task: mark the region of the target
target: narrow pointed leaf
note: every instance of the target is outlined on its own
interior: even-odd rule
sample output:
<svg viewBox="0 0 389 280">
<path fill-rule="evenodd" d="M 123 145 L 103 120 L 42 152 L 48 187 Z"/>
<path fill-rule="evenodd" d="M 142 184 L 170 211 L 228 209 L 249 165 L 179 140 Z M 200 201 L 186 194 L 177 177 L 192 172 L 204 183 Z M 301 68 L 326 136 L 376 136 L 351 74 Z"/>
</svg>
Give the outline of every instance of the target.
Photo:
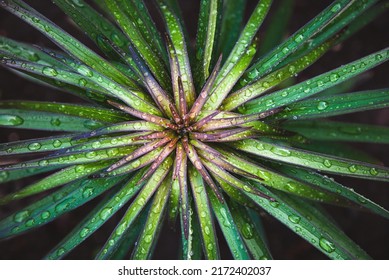
<svg viewBox="0 0 389 280">
<path fill-rule="evenodd" d="M 240 111 L 246 113 L 256 113 L 290 104 L 313 95 L 326 89 L 334 86 L 372 68 L 388 60 L 389 58 L 389 49 L 387 48 L 355 61 L 342 66 L 334 70 L 325 73 L 285 89 L 274 92 L 262 97 L 251 101 L 239 108 Z"/>
<path fill-rule="evenodd" d="M 368 178 L 374 180 L 389 181 L 389 169 L 385 167 L 380 166 L 367 163 L 350 160 L 339 158 L 331 156 L 302 150 L 271 143 L 249 139 L 230 144 L 240 150 L 263 157 L 312 169 L 320 170 L 325 172 L 344 175 L 352 177 Z"/>
<path fill-rule="evenodd" d="M 189 170 L 189 177 L 192 189 L 195 204 L 198 215 L 200 226 L 202 239 L 203 249 L 206 259 L 218 259 L 220 258 L 216 233 L 211 211 L 210 204 L 207 195 L 206 188 L 204 184 L 203 180 L 200 174 L 197 170 L 192 167 Z"/>
<path fill-rule="evenodd" d="M 216 218 L 231 251 L 232 255 L 234 259 L 246 260 L 250 259 L 250 257 L 243 240 L 235 223 L 228 207 L 226 203 L 221 203 L 217 198 L 215 194 L 209 188 L 207 192 Z"/>
<path fill-rule="evenodd" d="M 99 203 L 72 231 L 45 256 L 45 259 L 55 259 L 62 258 L 65 256 L 77 246 L 83 242 L 96 231 L 138 192 L 141 186 L 136 184 L 143 172 L 138 172 L 126 183 L 118 189 L 115 188 L 113 193 L 111 195 L 107 195 L 104 200 Z M 88 194 L 86 191 L 85 195 L 89 195 L 93 190 L 92 188 Z M 57 253 L 59 251 L 63 253 L 59 257 Z"/>
</svg>

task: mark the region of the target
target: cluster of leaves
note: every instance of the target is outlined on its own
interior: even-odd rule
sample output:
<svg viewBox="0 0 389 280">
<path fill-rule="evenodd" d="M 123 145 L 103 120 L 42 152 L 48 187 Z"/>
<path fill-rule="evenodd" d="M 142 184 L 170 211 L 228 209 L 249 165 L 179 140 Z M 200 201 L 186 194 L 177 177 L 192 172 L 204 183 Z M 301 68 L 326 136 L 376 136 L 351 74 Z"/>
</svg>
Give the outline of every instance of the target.
<svg viewBox="0 0 389 280">
<path fill-rule="evenodd" d="M 263 209 L 332 259 L 364 259 L 370 256 L 344 234 L 318 203 L 326 203 L 347 207 L 367 209 L 388 219 L 388 211 L 349 188 L 322 174 L 327 173 L 383 181 L 389 181 L 389 169 L 373 163 L 363 154 L 341 144 L 334 146 L 334 141 L 389 143 L 389 129 L 382 127 L 330 121 L 322 118 L 354 112 L 389 107 L 389 89 L 380 89 L 339 94 L 336 86 L 389 60 L 389 48 L 384 49 L 307 80 L 293 84 L 295 75 L 307 68 L 334 46 L 342 42 L 388 8 L 387 2 L 372 0 L 336 0 L 309 22 L 284 41 L 283 36 L 291 10 L 292 0 L 282 0 L 263 41 L 258 41 L 256 35 L 272 4 L 272 0 L 261 0 L 254 8 L 248 20 L 244 24 L 245 0 L 201 0 L 195 46 L 191 46 L 177 0 L 155 0 L 165 25 L 165 35 L 161 36 L 143 0 L 115 1 L 53 0 L 96 44 L 105 57 L 99 55 L 21 0 L 0 0 L 1 6 L 40 31 L 60 47 L 60 51 L 25 44 L 0 36 L 0 63 L 22 77 L 50 85 L 82 98 L 90 104 L 66 104 L 30 101 L 0 101 L 0 125 L 5 127 L 65 132 L 55 136 L 0 144 L 0 156 L 13 159 L 16 163 L 0 167 L 0 184 L 47 172 L 45 177 L 19 190 L 0 198 L 0 205 L 45 192 L 43 198 L 0 221 L 0 237 L 6 238 L 43 225 L 97 197 L 102 201 L 45 257 L 49 259 L 62 258 L 89 237 L 122 208 L 127 210 L 95 258 L 125 258 L 143 259 L 151 257 L 164 219 L 178 225 L 182 235 L 180 257 L 184 259 L 220 259 L 216 230 L 216 221 L 235 259 L 271 259 L 259 213 Z"/>
</svg>

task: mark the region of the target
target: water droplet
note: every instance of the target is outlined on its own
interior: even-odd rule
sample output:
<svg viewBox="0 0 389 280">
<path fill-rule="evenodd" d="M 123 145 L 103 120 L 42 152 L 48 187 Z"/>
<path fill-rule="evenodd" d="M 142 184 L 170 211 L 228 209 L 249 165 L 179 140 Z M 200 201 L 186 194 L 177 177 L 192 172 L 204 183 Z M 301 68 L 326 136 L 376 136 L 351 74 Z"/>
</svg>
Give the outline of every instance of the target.
<svg viewBox="0 0 389 280">
<path fill-rule="evenodd" d="M 339 4 L 334 5 L 331 9 L 331 12 L 335 13 L 339 11 L 341 9 L 341 5 Z"/>
<path fill-rule="evenodd" d="M 339 75 L 335 73 L 334 73 L 330 75 L 330 80 L 331 82 L 335 82 L 339 79 Z"/>
<path fill-rule="evenodd" d="M 300 43 L 304 38 L 303 35 L 299 34 L 300 35 L 296 36 L 295 41 L 296 43 Z"/>
<path fill-rule="evenodd" d="M 250 239 L 254 237 L 253 229 L 252 225 L 248 224 L 247 224 L 242 227 L 242 234 L 246 239 Z"/>
<path fill-rule="evenodd" d="M 20 223 L 27 219 L 29 217 L 30 213 L 29 211 L 25 210 L 20 212 L 19 212 L 14 215 L 14 221 Z"/>
<path fill-rule="evenodd" d="M 326 160 L 328 159 L 324 160 L 324 163 L 323 161 L 324 166 L 328 167 L 328 168 L 332 166 L 332 162 L 331 164 L 330 160 Z"/>
<path fill-rule="evenodd" d="M 49 161 L 47 160 L 42 160 L 38 162 L 38 165 L 44 167 L 42 166 L 47 166 L 49 163 Z"/>
<path fill-rule="evenodd" d="M 85 238 L 90 231 L 89 228 L 86 227 L 82 229 L 80 233 L 80 237 L 82 238 Z"/>
<path fill-rule="evenodd" d="M 81 165 L 79 165 L 75 167 L 75 172 L 79 173 L 85 170 L 85 166 Z"/>
<path fill-rule="evenodd" d="M 18 126 L 24 123 L 24 120 L 20 117 L 16 115 L 1 114 L 0 117 L 0 125 L 9 126 Z"/>
<path fill-rule="evenodd" d="M 277 155 L 287 157 L 285 156 L 290 156 L 291 154 L 290 150 L 286 149 L 287 148 L 282 148 L 273 146 L 270 150 L 272 153 Z"/>
<path fill-rule="evenodd" d="M 102 220 L 106 220 L 110 215 L 111 214 L 113 209 L 111 208 L 104 208 L 100 213 L 100 217 Z"/>
<path fill-rule="evenodd" d="M 80 65 L 78 68 L 79 73 L 83 75 L 88 77 L 92 77 L 93 76 L 93 72 L 86 66 L 84 65 Z"/>
<path fill-rule="evenodd" d="M 348 168 L 350 172 L 355 173 L 357 171 L 357 167 L 354 165 L 350 165 Z"/>
<path fill-rule="evenodd" d="M 320 101 L 317 106 L 317 109 L 320 110 L 324 110 L 328 107 L 328 103 L 325 101 Z"/>
<path fill-rule="evenodd" d="M 66 199 L 55 206 L 55 210 L 58 214 L 59 213 L 66 211 L 70 206 L 71 199 L 69 198 L 67 199 Z"/>
<path fill-rule="evenodd" d="M 40 149 L 41 148 L 41 144 L 37 142 L 33 142 L 35 143 L 32 143 L 28 145 L 28 149 L 31 151 L 35 151 Z"/>
<path fill-rule="evenodd" d="M 57 70 L 51 67 L 47 67 L 49 66 L 45 67 L 42 69 L 42 73 L 47 76 L 54 76 L 54 77 L 58 75 L 58 74 Z"/>
<path fill-rule="evenodd" d="M 65 253 L 65 249 L 63 248 L 59 248 L 57 251 L 57 256 L 59 257 L 63 255 Z"/>
<path fill-rule="evenodd" d="M 296 224 L 299 223 L 299 222 L 301 218 L 299 216 L 295 215 L 289 215 L 288 218 L 291 222 Z"/>
<path fill-rule="evenodd" d="M 25 227 L 30 227 L 34 226 L 35 222 L 35 220 L 34 219 L 31 219 L 27 220 L 25 224 L 27 226 Z"/>
<path fill-rule="evenodd" d="M 94 192 L 94 188 L 92 187 L 87 187 L 89 188 L 85 188 L 82 193 L 82 196 L 85 198 L 87 198 L 91 196 L 91 194 L 92 196 Z"/>
<path fill-rule="evenodd" d="M 50 125 L 56 126 L 57 126 L 57 127 L 61 125 L 61 122 L 59 118 L 55 118 L 53 119 L 52 119 L 50 123 L 52 124 Z"/>
<path fill-rule="evenodd" d="M 87 80 L 83 78 L 81 79 L 79 79 L 78 83 L 80 86 L 85 87 L 87 84 Z"/>
<path fill-rule="evenodd" d="M 48 219 L 50 216 L 51 215 L 50 212 L 46 211 L 45 211 L 41 213 L 41 218 L 44 220 Z"/>
<path fill-rule="evenodd" d="M 378 171 L 374 168 L 371 168 L 370 170 L 370 174 L 374 176 L 378 175 Z"/>
<path fill-rule="evenodd" d="M 334 244 L 330 241 L 323 237 L 322 236 L 319 240 L 319 244 L 322 249 L 327 252 L 330 253 L 334 252 L 336 248 Z"/>
<path fill-rule="evenodd" d="M 1 171 L 0 174 L 0 182 L 3 182 L 8 179 L 9 175 L 7 171 Z"/>
<path fill-rule="evenodd" d="M 36 62 L 40 60 L 40 56 L 39 58 L 38 54 L 34 53 L 30 53 L 28 57 L 29 61 L 34 62 Z"/>
<path fill-rule="evenodd" d="M 84 4 L 78 0 L 72 0 L 73 4 L 79 7 L 84 7 Z"/>
<path fill-rule="evenodd" d="M 96 157 L 96 152 L 95 151 L 91 151 L 85 154 L 86 158 L 90 158 L 89 159 Z"/>
<path fill-rule="evenodd" d="M 93 130 L 100 127 L 100 123 L 93 120 L 88 120 L 86 121 L 85 121 L 83 125 L 84 125 L 85 128 Z"/>
<path fill-rule="evenodd" d="M 57 139 L 58 140 L 54 140 L 53 144 L 52 144 L 54 148 L 57 148 L 61 146 L 62 144 L 62 142 L 61 141 Z"/>
<path fill-rule="evenodd" d="M 276 201 L 270 201 L 270 205 L 275 208 L 279 207 L 280 203 Z"/>
</svg>

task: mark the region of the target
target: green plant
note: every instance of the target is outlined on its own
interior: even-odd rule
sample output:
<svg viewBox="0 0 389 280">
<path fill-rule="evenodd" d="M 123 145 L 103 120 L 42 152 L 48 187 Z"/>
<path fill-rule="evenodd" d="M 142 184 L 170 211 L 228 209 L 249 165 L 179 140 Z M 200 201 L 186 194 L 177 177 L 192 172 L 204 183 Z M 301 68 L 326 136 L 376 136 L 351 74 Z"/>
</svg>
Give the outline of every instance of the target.
<svg viewBox="0 0 389 280">
<path fill-rule="evenodd" d="M 47 176 L 1 198 L 0 203 L 4 204 L 40 193 L 45 194 L 41 199 L 0 221 L 0 234 L 2 238 L 14 236 L 47 223 L 97 197 L 102 199 L 69 235 L 47 254 L 48 259 L 62 258 L 91 235 L 122 208 L 127 210 L 96 258 L 123 258 L 131 252 L 132 259 L 151 258 L 164 218 L 173 223 L 178 218 L 182 237 L 180 257 L 185 259 L 220 258 L 216 233 L 216 220 L 235 259 L 271 258 L 263 232 L 259 211 L 265 210 L 329 257 L 335 259 L 362 259 L 370 257 L 340 230 L 319 203 L 366 209 L 388 219 L 388 211 L 349 188 L 336 182 L 320 172 L 374 180 L 389 181 L 389 168 L 371 163 L 372 159 L 364 154 L 337 142 L 346 141 L 389 143 L 388 128 L 331 121 L 322 118 L 371 109 L 388 107 L 389 101 L 388 89 L 382 89 L 340 94 L 338 85 L 388 60 L 389 52 L 387 48 L 320 75 L 295 84 L 294 76 L 312 64 L 330 49 L 343 41 L 386 9 L 388 2 L 337 0 L 286 40 L 282 41 L 292 1 L 282 0 L 263 42 L 254 38 L 273 1 L 261 0 L 242 29 L 245 0 L 219 0 L 201 1 L 196 42 L 193 51 L 176 0 L 156 0 L 165 24 L 166 36 L 160 36 L 143 1 L 94 1 L 93 5 L 108 13 L 106 18 L 82 0 L 53 0 L 98 46 L 104 58 L 58 27 L 21 0 L 1 0 L 0 5 L 42 32 L 65 52 L 37 47 L 0 37 L 1 64 L 22 76 L 53 86 L 82 98 L 91 104 L 68 104 L 28 101 L 0 101 L 0 125 L 5 127 L 42 130 L 67 133 L 49 137 L 0 144 L 1 157 L 17 162 L 0 167 L 0 182 L 4 183 L 47 172 Z"/>
</svg>

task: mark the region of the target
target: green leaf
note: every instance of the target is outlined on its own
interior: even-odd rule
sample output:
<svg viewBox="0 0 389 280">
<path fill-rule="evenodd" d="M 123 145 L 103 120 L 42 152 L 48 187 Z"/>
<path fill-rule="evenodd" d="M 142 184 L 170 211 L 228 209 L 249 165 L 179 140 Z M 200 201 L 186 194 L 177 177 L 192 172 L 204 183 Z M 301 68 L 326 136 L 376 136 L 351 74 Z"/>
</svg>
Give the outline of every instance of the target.
<svg viewBox="0 0 389 280">
<path fill-rule="evenodd" d="M 244 77 L 245 81 L 240 84 L 243 86 L 249 83 L 257 80 L 273 69 L 300 46 L 304 43 L 311 37 L 324 27 L 341 13 L 343 9 L 349 5 L 352 1 L 348 0 L 339 0 L 335 1 L 319 14 L 309 22 L 297 31 L 281 44 L 254 63 L 246 72 L 247 73 Z"/>
<path fill-rule="evenodd" d="M 257 260 L 270 259 L 272 258 L 268 248 L 264 240 L 262 234 L 258 230 L 258 225 L 251 217 L 248 209 L 230 200 L 230 209 L 233 219 L 236 224 L 247 247 L 253 259 Z"/>
<path fill-rule="evenodd" d="M 138 192 L 142 185 L 137 183 L 143 174 L 142 170 L 133 175 L 128 182 L 122 184 L 121 188 L 115 188 L 91 211 L 89 213 L 74 229 L 45 256 L 45 259 L 55 259 L 62 258 L 75 248 L 77 246 L 83 242 L 102 226 L 104 224 L 119 210 Z M 93 193 L 93 188 L 85 190 L 85 197 Z M 58 255 L 59 250 L 62 254 Z"/>
<path fill-rule="evenodd" d="M 313 98 L 290 104 L 279 113 L 270 117 L 271 120 L 290 119 L 294 119 L 292 120 L 300 119 L 321 118 L 368 110 L 384 108 L 389 106 L 389 89 L 381 89 L 377 90 L 372 90 L 325 97 L 319 98 Z"/>
<path fill-rule="evenodd" d="M 310 139 L 326 141 L 342 141 L 361 142 L 376 143 L 389 144 L 389 130 L 387 127 L 364 124 L 339 122 L 338 121 L 308 120 L 303 120 L 301 121 L 288 121 L 282 124 L 284 128 L 301 134 Z"/>
<path fill-rule="evenodd" d="M 65 115 L 74 116 L 82 118 L 88 118 L 88 119 L 100 122 L 114 123 L 126 120 L 129 120 L 129 116 L 121 111 L 110 109 L 106 109 L 94 106 L 86 105 L 78 105 L 63 103 L 42 102 L 30 101 L 0 101 L 0 108 L 9 109 L 19 109 L 35 111 L 44 112 L 55 113 L 59 113 Z"/>
<path fill-rule="evenodd" d="M 389 59 L 389 48 L 385 48 L 385 49 L 369 55 L 360 59 L 342 66 L 338 68 L 315 77 L 302 82 L 291 87 L 274 92 L 267 95 L 251 101 L 245 104 L 239 108 L 239 111 L 246 114 L 257 113 L 284 106 L 308 97 L 313 95 L 326 89 L 334 86 L 359 74 L 379 65 Z"/>
<path fill-rule="evenodd" d="M 131 1 L 126 1 L 126 3 L 117 2 L 111 1 L 106 0 L 106 4 L 117 23 L 132 44 L 137 50 L 153 74 L 162 86 L 166 88 L 169 78 L 164 62 L 161 58 L 162 57 L 150 42 L 146 41 L 139 29 L 139 25 L 136 23 L 138 20 L 142 20 L 136 12 L 135 4 Z M 150 34 L 147 38 L 151 38 Z M 126 41 L 125 45 L 129 44 Z"/>
<path fill-rule="evenodd" d="M 53 151 L 70 147 L 72 146 L 71 139 L 77 134 L 73 134 L 69 135 L 64 135 L 51 137 L 27 140 L 16 141 L 8 143 L 0 143 L 0 156 L 12 156 L 20 154 L 32 153 Z"/>
<path fill-rule="evenodd" d="M 71 182 L 79 179 L 84 178 L 108 166 L 111 162 L 105 162 L 107 161 L 101 163 L 83 164 L 71 166 L 63 169 L 51 175 L 49 175 L 40 180 L 39 181 L 29 185 L 20 190 L 0 198 L 0 205 L 8 203 L 11 201 L 20 199 L 42 192 L 52 189 Z"/>
<path fill-rule="evenodd" d="M 63 10 L 77 25 L 87 36 L 91 38 L 102 51 L 109 57 L 113 59 L 117 59 L 117 54 L 112 48 L 103 38 L 108 38 L 115 41 L 119 45 L 124 45 L 126 42 L 125 36 L 113 25 L 106 19 L 89 5 L 85 1 L 81 0 L 76 3 L 70 0 L 53 0 L 53 3 Z"/>
<path fill-rule="evenodd" d="M 322 202 L 334 203 L 339 200 L 339 196 L 325 191 L 319 190 L 312 184 L 308 184 L 303 181 L 297 180 L 290 176 L 286 176 L 279 172 L 274 171 L 267 166 L 256 164 L 244 159 L 235 153 L 223 151 L 219 150 L 224 156 L 224 160 L 235 167 L 245 171 L 253 176 L 253 180 L 270 187 L 302 197 Z"/>
<path fill-rule="evenodd" d="M 258 55 L 263 55 L 270 51 L 279 44 L 280 44 L 286 35 L 289 22 L 293 9 L 293 0 L 283 0 L 279 2 L 277 8 L 273 13 L 271 17 L 263 39 L 259 47 Z"/>
<path fill-rule="evenodd" d="M 207 192 L 213 211 L 225 238 L 234 259 L 246 260 L 250 259 L 250 257 L 242 238 L 236 225 L 233 219 L 229 209 L 226 203 L 221 203 L 212 190 L 208 187 Z M 208 248 L 210 250 L 214 248 Z"/>
<path fill-rule="evenodd" d="M 325 172 L 353 177 L 367 178 L 373 180 L 389 181 L 389 169 L 384 167 L 367 163 L 351 160 L 339 158 L 333 156 L 316 153 L 277 144 L 256 140 L 248 139 L 229 144 L 239 150 L 254 154 L 260 157 L 267 158 L 281 162 L 306 167 L 306 168 L 320 170 Z"/>
<path fill-rule="evenodd" d="M 50 166 L 52 167 L 41 168 L 43 167 L 35 168 L 31 168 L 19 169 L 7 171 L 0 171 L 0 184 L 3 184 L 9 182 L 36 175 L 43 173 L 49 172 L 60 168 L 60 166 Z"/>
<path fill-rule="evenodd" d="M 20 0 L 10 0 L 5 3 L 4 8 L 22 19 L 42 32 L 55 43 L 85 64 L 77 65 L 77 71 L 81 74 L 93 79 L 97 83 L 105 88 L 113 95 L 139 110 L 157 114 L 161 114 L 158 110 L 138 96 L 136 92 L 131 91 L 127 86 L 131 88 L 133 82 L 106 60 L 92 51 L 80 42 L 58 27 L 53 23 Z"/>
<path fill-rule="evenodd" d="M 219 251 L 216 233 L 211 211 L 210 204 L 208 199 L 205 185 L 201 176 L 197 170 L 192 166 L 189 170 L 189 177 L 193 193 L 194 200 L 196 208 L 198 215 L 201 232 L 203 248 L 204 254 L 206 259 L 220 259 Z"/>
<path fill-rule="evenodd" d="M 161 229 L 167 203 L 171 187 L 171 180 L 165 179 L 161 184 L 154 196 L 148 216 L 146 222 L 145 220 L 143 231 L 139 234 L 138 241 L 136 245 L 132 254 L 132 259 L 142 260 L 151 258 L 153 249 L 157 241 L 159 233 Z"/>
<path fill-rule="evenodd" d="M 185 236 L 183 225 L 181 222 L 181 245 L 182 247 L 180 253 L 180 259 L 187 260 L 200 260 L 202 255 L 201 244 L 201 238 L 197 238 L 200 236 L 200 227 L 197 216 L 194 210 L 194 206 L 192 204 L 188 204 L 188 210 L 189 214 L 188 219 L 189 229 L 188 236 Z M 190 199 L 190 193 L 189 196 Z"/>
<path fill-rule="evenodd" d="M 119 149 L 106 149 L 104 150 L 77 152 L 69 154 L 55 154 L 51 156 L 42 158 L 37 160 L 32 160 L 7 166 L 0 167 L 0 171 L 5 171 L 21 169 L 28 168 L 34 168 L 52 166 L 65 166 L 75 164 L 80 164 L 99 161 L 106 160 L 123 157 L 134 151 L 136 149 L 133 147 L 122 147 Z"/>
<path fill-rule="evenodd" d="M 210 97 L 205 104 L 204 108 L 207 110 L 216 110 L 222 102 L 225 97 L 228 93 L 229 89 L 231 89 L 242 74 L 249 65 L 255 53 L 256 45 L 253 41 L 254 37 L 262 23 L 269 9 L 272 2 L 271 0 L 265 0 L 258 3 L 245 27 L 242 31 L 240 36 L 234 47 L 220 70 L 218 74 Z M 221 86 L 228 88 L 220 91 L 215 89 L 223 82 L 228 84 Z M 233 73 L 233 78 L 229 79 L 227 78 Z"/>
<path fill-rule="evenodd" d="M 276 203 L 248 194 L 249 197 L 266 211 L 314 246 L 332 259 L 365 259 L 370 257 L 354 243 L 323 214 L 308 202 L 298 198 L 290 196 L 281 192 L 271 192 L 257 183 L 252 182 L 261 190 L 275 199 Z"/>
<path fill-rule="evenodd" d="M 273 164 L 272 167 L 281 172 L 285 174 L 298 180 L 312 184 L 333 193 L 335 193 L 342 197 L 346 199 L 348 203 L 347 203 L 342 206 L 351 207 L 358 207 L 367 209 L 385 218 L 389 218 L 389 211 L 380 206 L 363 196 L 356 192 L 352 189 L 342 185 L 336 182 L 332 179 L 317 173 L 300 168 L 283 165 L 277 165 Z"/>
<path fill-rule="evenodd" d="M 112 233 L 108 240 L 110 240 L 103 247 L 96 257 L 98 259 L 103 259 L 110 255 L 112 251 L 116 249 L 120 241 L 123 237 L 123 234 L 129 230 L 131 225 L 139 214 L 144 208 L 147 202 L 151 197 L 164 179 L 168 172 L 172 164 L 172 158 L 170 155 L 157 169 L 147 182 L 130 206 L 119 223 L 117 225 L 115 229 Z"/>
<path fill-rule="evenodd" d="M 165 2 L 167 1 L 162 0 L 158 0 L 157 2 L 162 13 L 163 18 L 166 26 L 173 50 L 171 50 L 170 49 L 170 53 L 173 51 L 173 55 L 174 55 L 177 61 L 172 63 L 177 63 L 186 99 L 186 102 L 190 108 L 195 100 L 195 90 L 191 70 L 189 58 L 185 41 L 184 31 L 179 19 Z M 173 78 L 173 90 L 177 108 L 178 102 L 178 94 L 179 90 L 178 81 L 175 76 Z"/>
<path fill-rule="evenodd" d="M 68 184 L 59 190 L 30 205 L 0 221 L 0 236 L 3 238 L 20 234 L 26 231 L 43 225 L 74 209 L 79 207 L 107 190 L 111 188 L 124 178 L 119 176 L 114 178 L 104 179 L 84 180 L 84 179 Z M 60 249 L 55 253 L 59 256 L 65 252 Z"/>
<path fill-rule="evenodd" d="M 247 0 L 224 0 L 224 5 L 223 9 L 221 27 L 219 45 L 219 53 L 223 53 L 223 57 L 227 58 L 235 44 L 238 40 L 243 22 L 245 9 Z"/>
<path fill-rule="evenodd" d="M 324 43 L 303 56 L 268 75 L 244 87 L 233 93 L 227 98 L 223 101 L 222 110 L 232 110 L 250 100 L 263 94 L 272 88 L 278 85 L 287 79 L 292 77 L 305 69 L 318 60 L 333 44 L 333 39 Z"/>
<path fill-rule="evenodd" d="M 210 75 L 212 59 L 214 59 L 216 52 L 215 50 L 217 41 L 217 30 L 219 26 L 220 22 L 220 17 L 221 11 L 223 4 L 221 0 L 213 0 L 209 1 L 205 0 L 202 0 L 200 6 L 199 23 L 198 21 L 196 44 L 196 70 L 194 75 L 196 80 L 196 85 L 199 87 L 203 86 L 206 80 Z"/>
<path fill-rule="evenodd" d="M 104 125 L 103 123 L 86 118 L 82 118 L 73 116 L 68 116 L 61 114 L 57 113 L 43 112 L 39 112 L 39 114 L 35 111 L 26 110 L 18 109 L 0 109 L 0 126 L 6 127 L 41 130 L 56 131 L 79 132 L 89 131 L 89 130 L 98 128 Z"/>
</svg>

